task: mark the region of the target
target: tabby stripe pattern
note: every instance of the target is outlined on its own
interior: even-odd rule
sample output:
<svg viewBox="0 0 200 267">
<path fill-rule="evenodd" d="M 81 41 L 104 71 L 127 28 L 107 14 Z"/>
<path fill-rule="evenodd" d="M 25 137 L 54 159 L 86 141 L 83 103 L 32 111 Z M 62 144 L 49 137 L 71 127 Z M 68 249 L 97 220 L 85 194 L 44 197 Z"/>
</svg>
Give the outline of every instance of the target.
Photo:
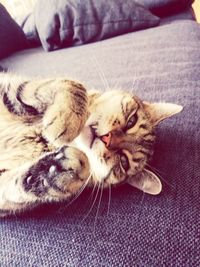
<svg viewBox="0 0 200 267">
<path fill-rule="evenodd" d="M 16 99 L 19 101 L 23 109 L 23 112 L 24 110 L 27 114 L 32 115 L 39 115 L 39 112 L 33 107 L 24 103 L 21 98 L 21 93 L 22 95 L 24 88 L 25 90 L 25 86 L 29 83 L 27 82 L 25 82 L 20 85 L 19 86 L 17 89 Z"/>
</svg>

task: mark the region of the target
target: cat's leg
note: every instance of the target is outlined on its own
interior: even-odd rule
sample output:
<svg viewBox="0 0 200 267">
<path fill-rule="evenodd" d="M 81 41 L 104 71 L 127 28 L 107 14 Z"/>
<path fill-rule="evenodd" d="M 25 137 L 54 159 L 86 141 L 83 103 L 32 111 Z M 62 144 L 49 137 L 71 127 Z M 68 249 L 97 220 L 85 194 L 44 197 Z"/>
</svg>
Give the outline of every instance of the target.
<svg viewBox="0 0 200 267">
<path fill-rule="evenodd" d="M 59 146 L 71 142 L 81 131 L 84 126 L 89 114 L 88 113 L 88 101 L 85 88 L 81 85 L 77 83 L 71 81 L 67 81 L 63 80 L 58 82 L 59 89 L 55 95 L 53 102 L 47 109 L 44 115 L 43 120 L 43 134 L 47 140 L 54 144 L 54 145 Z"/>
<path fill-rule="evenodd" d="M 45 138 L 52 143 L 58 146 L 71 142 L 80 132 L 84 125 L 88 117 L 88 98 L 85 87 L 77 82 L 64 79 L 40 80 L 39 79 L 33 80 L 26 80 L 26 79 L 8 74 L 4 74 L 2 77 L 0 74 L 0 95 L 3 103 L 9 112 L 19 116 L 28 122 L 32 122 L 41 118 L 43 126 L 42 133 Z"/>
<path fill-rule="evenodd" d="M 89 179 L 89 164 L 87 158 L 84 153 L 72 147 L 64 146 L 58 150 L 58 151 L 46 154 L 33 163 L 28 163 L 9 171 L 2 172 L 0 176 L 0 217 L 6 216 L 13 213 L 17 213 L 27 209 L 30 209 L 38 204 L 46 202 L 66 200 L 75 194 L 79 192 L 80 189 L 86 185 Z"/>
</svg>

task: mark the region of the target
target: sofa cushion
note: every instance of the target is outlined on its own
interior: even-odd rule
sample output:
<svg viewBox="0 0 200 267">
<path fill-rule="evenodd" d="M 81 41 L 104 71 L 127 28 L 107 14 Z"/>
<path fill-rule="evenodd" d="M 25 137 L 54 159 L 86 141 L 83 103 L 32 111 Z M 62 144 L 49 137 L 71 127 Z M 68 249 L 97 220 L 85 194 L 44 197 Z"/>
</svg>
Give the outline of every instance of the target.
<svg viewBox="0 0 200 267">
<path fill-rule="evenodd" d="M 194 0 L 181 0 L 183 1 L 175 0 L 135 0 L 134 2 L 144 6 L 145 8 L 149 10 L 154 14 L 160 17 L 164 17 L 169 16 L 176 14 L 178 15 L 179 13 L 184 11 L 185 10 L 189 10 L 189 8 Z M 35 23 L 35 16 L 33 10 L 31 13 L 25 14 L 16 18 L 18 24 L 20 25 L 24 32 L 29 42 L 29 43 L 32 47 L 41 45 L 41 44 L 37 31 Z M 46 2 L 45 5 L 47 4 Z"/>
<path fill-rule="evenodd" d="M 195 1 L 193 0 L 152 0 L 134 0 L 138 3 L 143 5 L 151 11 L 151 12 L 160 17 L 163 17 L 177 13 L 191 6 L 191 4 Z"/>
<path fill-rule="evenodd" d="M 63 47 L 67 47 L 73 45 L 77 45 L 100 40 L 122 34 L 133 31 L 158 25 L 159 21 L 159 18 L 153 15 L 146 9 L 133 1 L 125 0 L 109 0 L 111 1 L 103 0 L 96 1 L 92 0 L 79 1 L 81 0 L 49 0 L 51 1 L 41 0 L 37 2 L 35 9 L 35 20 L 36 26 L 43 48 L 47 51 L 54 50 Z"/>
<path fill-rule="evenodd" d="M 7 56 L 13 52 L 25 48 L 27 44 L 25 35 L 21 29 L 17 24 L 11 17 L 5 8 L 1 3 L 0 5 L 0 59 Z"/>
</svg>

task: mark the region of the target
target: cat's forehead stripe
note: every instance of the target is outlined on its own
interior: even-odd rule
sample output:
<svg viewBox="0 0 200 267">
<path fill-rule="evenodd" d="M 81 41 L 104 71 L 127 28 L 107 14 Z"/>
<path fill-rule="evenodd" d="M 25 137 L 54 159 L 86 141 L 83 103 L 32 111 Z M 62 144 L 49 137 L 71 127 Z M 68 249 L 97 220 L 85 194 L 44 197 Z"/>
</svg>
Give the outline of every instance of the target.
<svg viewBox="0 0 200 267">
<path fill-rule="evenodd" d="M 138 103 L 132 98 L 130 98 L 126 96 L 125 95 L 122 99 L 121 104 L 121 109 L 122 113 L 126 119 L 130 114 L 130 113 L 134 111 L 135 109 L 136 111 L 138 107 Z"/>
</svg>

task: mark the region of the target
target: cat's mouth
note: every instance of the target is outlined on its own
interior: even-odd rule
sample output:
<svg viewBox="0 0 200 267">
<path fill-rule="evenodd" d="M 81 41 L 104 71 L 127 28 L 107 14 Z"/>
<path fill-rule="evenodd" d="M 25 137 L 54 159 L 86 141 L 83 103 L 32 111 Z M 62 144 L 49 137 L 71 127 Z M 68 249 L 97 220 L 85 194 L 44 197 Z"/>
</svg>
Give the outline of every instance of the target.
<svg viewBox="0 0 200 267">
<path fill-rule="evenodd" d="M 108 143 L 108 139 L 110 135 L 108 134 L 99 136 L 96 131 L 96 127 L 92 124 L 92 125 L 85 126 L 82 131 L 81 134 L 84 144 L 90 148 L 91 150 L 96 139 L 98 139 L 102 141 L 107 147 Z"/>
</svg>

